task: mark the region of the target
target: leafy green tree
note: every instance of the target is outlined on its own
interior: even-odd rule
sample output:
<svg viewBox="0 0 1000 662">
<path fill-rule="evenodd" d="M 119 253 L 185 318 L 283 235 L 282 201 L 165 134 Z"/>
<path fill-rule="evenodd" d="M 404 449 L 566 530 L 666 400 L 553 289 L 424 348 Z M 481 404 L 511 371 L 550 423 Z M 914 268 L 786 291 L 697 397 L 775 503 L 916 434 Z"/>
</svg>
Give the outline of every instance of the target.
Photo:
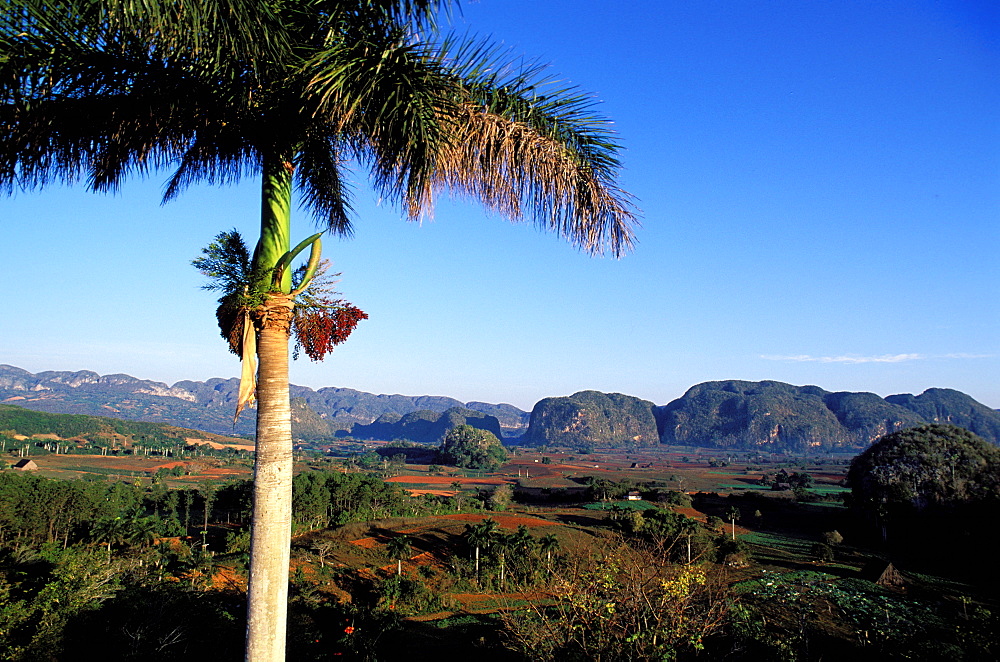
<svg viewBox="0 0 1000 662">
<path fill-rule="evenodd" d="M 836 530 L 824 532 L 822 535 L 823 542 L 832 547 L 843 543 L 844 539 L 842 534 Z"/>
<path fill-rule="evenodd" d="M 129 538 L 129 532 L 126 520 L 122 516 L 105 518 L 95 523 L 91 529 L 91 536 L 94 541 L 98 543 L 102 543 L 106 546 L 107 554 L 106 562 L 110 565 L 112 560 L 112 551 L 114 546 L 125 544 Z"/>
<path fill-rule="evenodd" d="M 441 3 L 422 0 L 279 2 L 125 2 L 121 0 L 9 0 L 0 16 L 0 125 L 5 136 L 0 154 L 0 187 L 9 191 L 85 179 L 95 191 L 113 190 L 129 175 L 172 166 L 164 198 L 172 199 L 193 182 L 232 183 L 248 175 L 261 175 L 261 227 L 255 249 L 230 265 L 249 268 L 235 275 L 246 284 L 219 308 L 224 334 L 245 360 L 241 403 L 250 401 L 256 355 L 257 417 L 254 512 L 248 616 L 247 659 L 276 660 L 283 658 L 290 540 L 292 457 L 288 379 L 288 336 L 293 327 L 309 358 L 319 359 L 344 337 L 337 302 L 320 300 L 305 319 L 294 312 L 320 262 L 318 234 L 293 247 L 290 220 L 293 188 L 324 228 L 339 234 L 351 233 L 346 164 L 354 161 L 370 168 L 376 188 L 415 219 L 431 207 L 434 192 L 445 187 L 479 200 L 499 214 L 518 220 L 525 214 L 588 251 L 620 253 L 630 248 L 634 216 L 627 196 L 616 187 L 618 146 L 583 94 L 542 89 L 534 68 L 505 77 L 497 72 L 509 70 L 486 44 L 429 41 Z M 293 281 L 292 260 L 310 246 L 308 267 Z M 241 253 L 232 236 L 220 240 Z"/>
<path fill-rule="evenodd" d="M 123 576 L 130 563 L 118 559 L 111 563 L 104 562 L 102 550 L 69 547 L 56 555 L 50 571 L 38 578 L 37 586 L 21 586 L 21 591 L 12 591 L 0 580 L 0 598 L 4 599 L 0 607 L 0 624 L 4 625 L 0 633 L 0 656 L 8 660 L 48 660 L 61 659 L 62 641 L 68 623 L 79 616 L 98 609 L 103 602 L 112 597 L 121 589 Z"/>
<path fill-rule="evenodd" d="M 813 486 L 813 478 L 808 472 L 793 472 L 788 477 L 788 483 L 794 488 L 799 487 L 807 489 Z"/>
<path fill-rule="evenodd" d="M 915 427 L 893 433 L 882 438 L 853 460 L 847 477 L 856 503 L 868 505 L 878 503 L 920 511 L 933 506 L 963 501 L 975 501 L 992 497 L 1000 485 L 1000 449 L 968 431 L 954 426 L 934 424 Z"/>
<path fill-rule="evenodd" d="M 497 511 L 503 511 L 510 507 L 513 497 L 513 488 L 508 484 L 503 484 L 497 486 L 490 495 L 488 501 L 490 510 Z"/>
<path fill-rule="evenodd" d="M 300 474 L 293 479 L 293 510 L 295 521 L 310 529 L 317 529 L 325 527 L 329 521 L 328 515 L 331 498 L 331 494 L 324 474 L 313 472 Z"/>
<path fill-rule="evenodd" d="M 484 471 L 496 471 L 507 459 L 507 454 L 499 439 L 490 432 L 467 425 L 459 425 L 448 431 L 438 452 L 437 462 L 445 464 Z"/>
<path fill-rule="evenodd" d="M 715 559 L 717 563 L 730 566 L 741 567 L 748 565 L 748 549 L 746 543 L 740 539 L 730 539 L 723 534 L 718 537 L 715 546 Z"/>
</svg>

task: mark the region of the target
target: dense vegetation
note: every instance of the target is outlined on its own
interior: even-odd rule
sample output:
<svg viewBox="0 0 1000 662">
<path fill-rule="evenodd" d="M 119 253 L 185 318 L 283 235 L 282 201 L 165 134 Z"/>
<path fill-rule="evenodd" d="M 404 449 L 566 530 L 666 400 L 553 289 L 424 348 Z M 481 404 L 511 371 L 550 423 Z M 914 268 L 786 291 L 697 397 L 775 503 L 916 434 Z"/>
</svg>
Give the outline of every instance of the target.
<svg viewBox="0 0 1000 662">
<path fill-rule="evenodd" d="M 606 454 L 583 465 L 603 467 L 550 485 L 576 485 L 572 497 L 534 488 L 536 478 L 494 487 L 442 466 L 404 466 L 405 445 L 340 460 L 317 457 L 294 480 L 294 541 L 289 660 L 400 659 L 417 648 L 433 659 L 532 660 L 632 659 L 817 661 L 821 659 L 995 659 L 997 617 L 984 591 L 954 583 L 976 565 L 908 554 L 892 541 L 907 532 L 891 528 L 888 547 L 864 533 L 865 514 L 842 507 L 829 477 L 845 466 L 830 460 L 819 474 L 808 460 L 748 454 L 675 458 L 659 480 L 635 479 L 649 470 L 609 470 L 604 463 L 630 466 L 621 454 Z M 74 660 L 77 651 L 97 652 L 108 659 L 185 659 L 221 662 L 238 658 L 243 622 L 250 491 L 248 481 L 187 483 L 184 488 L 168 489 L 169 476 L 157 474 L 152 481 L 58 480 L 8 470 L 0 471 L 0 660 Z M 985 478 L 970 467 L 991 465 L 997 450 L 957 428 L 934 426 L 895 434 L 856 461 L 854 467 L 904 464 L 907 486 L 918 473 L 930 484 L 930 504 L 983 493 Z M 920 517 L 919 535 L 904 540 L 923 547 L 947 539 L 953 556 L 989 548 L 988 539 L 967 539 L 946 520 Z M 683 493 L 676 488 L 687 469 L 725 481 L 746 477 L 739 491 Z M 906 568 L 907 590 L 886 589 L 868 580 L 866 565 L 886 557 Z M 447 490 L 416 497 L 385 477 L 411 473 Z M 569 459 L 569 455 L 545 453 L 510 459 L 543 474 Z M 473 428 L 455 429 L 474 437 L 487 434 Z M 988 586 L 979 568 L 973 586 Z M 628 451 L 654 458 L 663 451 Z M 887 500 L 904 494 L 889 487 Z M 929 570 L 947 580 L 914 573 Z M 996 519 L 996 506 L 982 521 Z"/>
<path fill-rule="evenodd" d="M 996 536 L 988 522 L 994 521 L 1000 511 L 1000 449 L 962 428 L 949 425 L 924 425 L 887 435 L 853 460 L 848 477 L 852 489 L 853 505 L 864 514 L 899 556 L 932 564 L 948 563 L 958 550 L 986 549 Z M 1000 573 L 993 566 L 975 570 L 968 566 L 963 569 L 999 579 Z"/>
<path fill-rule="evenodd" d="M 567 397 L 546 398 L 538 402 L 532 411 L 528 430 L 523 443 L 536 446 L 564 446 L 582 450 L 590 450 L 597 446 L 625 447 L 654 445 L 658 443 L 658 438 L 653 403 L 630 396 L 616 393 L 607 394 L 594 391 L 582 391 Z"/>
<path fill-rule="evenodd" d="M 507 454 L 498 438 L 490 432 L 467 425 L 460 425 L 450 429 L 445 436 L 438 452 L 437 462 L 448 465 L 485 471 L 496 471 L 507 459 Z"/>
<path fill-rule="evenodd" d="M 775 451 L 822 452 L 833 450 L 861 450 L 885 434 L 924 423 L 947 421 L 968 428 L 995 443 L 1000 443 L 1000 414 L 978 403 L 966 395 L 949 389 L 930 389 L 920 396 L 898 395 L 883 399 L 872 393 L 831 393 L 814 386 L 797 386 L 771 381 L 756 382 L 725 381 L 704 383 L 692 387 L 684 396 L 657 410 L 662 443 L 730 448 L 762 448 Z"/>
<path fill-rule="evenodd" d="M 462 407 L 452 407 L 443 412 L 437 412 L 429 410 L 419 410 L 400 416 L 392 413 L 384 414 L 370 425 L 354 425 L 349 436 L 357 439 L 394 440 L 406 440 L 421 443 L 440 443 L 450 429 L 460 425 L 467 425 L 489 432 L 499 438 L 502 434 L 499 422 L 495 417 Z"/>
<path fill-rule="evenodd" d="M 54 480 L 9 470 L 0 472 L 0 660 L 53 660 L 90 658 L 81 651 L 92 651 L 108 659 L 187 659 L 220 661 L 239 658 L 245 602 L 238 582 L 245 580 L 251 492 L 248 480 L 219 485 L 206 482 L 194 489 L 168 489 L 159 481 L 146 488 L 124 482 Z M 481 510 L 483 502 L 477 499 L 458 504 L 447 498 L 412 498 L 400 487 L 383 481 L 379 474 L 311 471 L 297 476 L 294 483 L 295 529 L 300 532 L 388 517 Z M 340 609 L 333 605 L 318 606 L 313 598 L 312 606 L 296 605 L 313 619 Z M 301 646 L 312 634 L 298 621 L 291 627 Z M 235 586 L 218 585 L 220 571 L 238 578 Z M 328 659 L 314 650 L 306 657 L 300 650 L 293 659 Z"/>
<path fill-rule="evenodd" d="M 6 449 L 22 446 L 35 446 L 31 437 L 48 437 L 52 446 L 62 453 L 83 452 L 93 453 L 95 449 L 132 448 L 154 449 L 158 452 L 164 453 L 181 451 L 190 444 L 190 439 L 234 443 L 240 440 L 164 424 L 80 415 L 54 414 L 34 411 L 11 405 L 0 405 L 0 437 L 3 441 Z"/>
</svg>

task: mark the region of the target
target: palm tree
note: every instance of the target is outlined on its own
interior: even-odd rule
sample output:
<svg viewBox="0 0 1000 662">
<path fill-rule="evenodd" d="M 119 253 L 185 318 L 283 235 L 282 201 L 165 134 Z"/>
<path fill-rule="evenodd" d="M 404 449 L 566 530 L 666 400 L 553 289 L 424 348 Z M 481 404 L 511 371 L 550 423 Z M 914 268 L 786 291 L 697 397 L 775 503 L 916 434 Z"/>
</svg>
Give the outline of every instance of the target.
<svg viewBox="0 0 1000 662">
<path fill-rule="evenodd" d="M 0 188 L 9 192 L 82 179 L 95 191 L 112 191 L 130 175 L 172 168 L 164 199 L 175 198 L 192 182 L 233 183 L 246 176 L 261 176 L 261 228 L 241 290 L 233 293 L 222 331 L 245 361 L 241 403 L 252 399 L 255 355 L 257 420 L 253 526 L 248 604 L 247 660 L 283 660 L 290 542 L 292 453 L 288 380 L 288 337 L 296 306 L 319 262 L 318 234 L 292 248 L 290 216 L 293 188 L 324 229 L 343 236 L 352 233 L 350 198 L 345 175 L 350 162 L 370 170 L 375 188 L 415 219 L 431 208 L 435 192 L 450 188 L 515 221 L 528 217 L 589 252 L 621 254 L 631 247 L 635 220 L 629 197 L 616 186 L 618 145 L 584 94 L 544 86 L 537 68 L 513 69 L 488 45 L 447 38 L 431 43 L 437 13 L 452 0 L 230 0 L 178 3 L 161 0 L 7 0 L 0 16 Z M 334 324 L 312 324 L 309 358 L 320 359 L 343 335 Z M 309 269 L 293 284 L 291 261 L 310 247 Z M 330 322 L 339 311 L 333 306 L 319 321 Z"/>
<path fill-rule="evenodd" d="M 551 573 L 551 561 L 552 553 L 560 547 L 560 542 L 557 536 L 553 534 L 548 534 L 540 538 L 539 542 L 540 550 L 546 554 L 546 566 Z"/>
<path fill-rule="evenodd" d="M 141 516 L 135 513 L 124 522 L 127 529 L 127 544 L 142 549 L 152 545 L 158 537 L 160 526 L 160 519 L 155 516 Z"/>
<path fill-rule="evenodd" d="M 493 539 L 493 546 L 496 552 L 499 568 L 499 586 L 501 590 L 506 590 L 506 560 L 507 554 L 514 551 L 515 545 L 514 534 L 507 534 L 499 530 Z"/>
<path fill-rule="evenodd" d="M 538 542 L 531 534 L 525 525 L 520 524 L 514 532 L 506 536 L 501 554 L 509 552 L 513 560 L 512 567 L 512 574 L 516 569 L 522 578 L 528 575 L 527 567 Z M 505 585 L 502 575 L 501 586 Z"/>
<path fill-rule="evenodd" d="M 122 516 L 115 517 L 106 517 L 96 521 L 92 526 L 90 530 L 90 536 L 95 542 L 104 543 L 107 547 L 107 563 L 111 565 L 112 555 L 112 549 L 114 545 L 121 545 L 127 542 L 129 535 L 126 519 Z"/>
<path fill-rule="evenodd" d="M 679 534 L 686 537 L 687 545 L 687 564 L 690 565 L 692 561 L 691 540 L 692 536 L 698 532 L 699 528 L 698 521 L 693 518 L 685 516 L 679 521 L 678 525 Z"/>
<path fill-rule="evenodd" d="M 449 486 L 455 493 L 453 497 L 456 509 L 461 510 L 463 505 L 464 497 L 462 482 L 455 480 Z"/>
<path fill-rule="evenodd" d="M 499 524 L 491 518 L 486 518 L 481 523 L 474 525 L 466 525 L 464 535 L 467 543 L 474 548 L 475 571 L 477 578 L 479 577 L 480 565 L 480 548 L 488 548 L 492 545 L 499 534 Z"/>
<path fill-rule="evenodd" d="M 203 503 L 203 526 L 201 531 L 202 535 L 202 546 L 203 550 L 207 548 L 207 540 L 209 520 L 216 497 L 217 486 L 211 482 L 208 481 L 201 484 L 197 488 L 202 497 Z"/>
<path fill-rule="evenodd" d="M 408 536 L 404 535 L 400 535 L 393 538 L 387 543 L 386 548 L 387 553 L 393 558 L 397 560 L 397 576 L 401 576 L 402 572 L 402 558 L 409 558 L 412 552 L 410 541 Z"/>
<path fill-rule="evenodd" d="M 732 540 L 736 541 L 735 530 L 735 525 L 736 521 L 740 519 L 741 515 L 740 510 L 734 506 L 730 506 L 727 511 L 726 515 L 726 519 L 731 521 L 732 527 Z"/>
</svg>

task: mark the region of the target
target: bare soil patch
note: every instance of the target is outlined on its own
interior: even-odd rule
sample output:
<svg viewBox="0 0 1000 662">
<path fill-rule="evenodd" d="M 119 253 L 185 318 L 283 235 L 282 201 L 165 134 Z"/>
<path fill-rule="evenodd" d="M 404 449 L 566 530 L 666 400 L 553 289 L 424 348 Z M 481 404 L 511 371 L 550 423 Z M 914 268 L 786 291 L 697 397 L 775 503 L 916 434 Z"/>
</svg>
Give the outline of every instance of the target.
<svg viewBox="0 0 1000 662">
<path fill-rule="evenodd" d="M 188 444 L 195 445 L 206 445 L 216 450 L 221 450 L 227 448 L 233 448 L 238 450 L 249 451 L 251 452 L 255 450 L 255 446 L 253 444 L 245 443 L 220 443 L 198 438 L 186 438 L 185 440 Z"/>
<path fill-rule="evenodd" d="M 455 496 L 458 492 L 451 490 L 418 489 L 408 489 L 408 492 L 413 496 L 419 496 L 428 494 L 436 496 L 450 497 Z"/>
<path fill-rule="evenodd" d="M 386 482 L 399 483 L 426 484 L 445 484 L 449 485 L 456 482 L 460 483 L 464 485 L 468 484 L 497 485 L 510 482 L 508 479 L 500 477 L 490 477 L 474 478 L 451 476 L 409 475 L 402 475 L 385 479 Z"/>
<path fill-rule="evenodd" d="M 480 522 L 485 519 L 490 518 L 497 522 L 501 527 L 508 529 L 516 529 L 518 526 L 523 525 L 529 528 L 547 526 L 560 526 L 562 523 L 529 516 L 515 514 L 493 513 L 476 514 L 470 513 L 463 513 L 439 516 L 442 519 L 446 519 L 465 522 Z"/>
</svg>

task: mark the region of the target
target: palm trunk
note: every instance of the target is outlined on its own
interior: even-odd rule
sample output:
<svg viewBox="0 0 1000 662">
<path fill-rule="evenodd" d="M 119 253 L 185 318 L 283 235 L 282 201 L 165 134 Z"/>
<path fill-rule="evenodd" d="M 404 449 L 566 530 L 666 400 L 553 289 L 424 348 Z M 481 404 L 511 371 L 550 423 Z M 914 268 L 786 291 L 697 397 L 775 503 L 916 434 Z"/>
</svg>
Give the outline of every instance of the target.
<svg viewBox="0 0 1000 662">
<path fill-rule="evenodd" d="M 292 472 L 293 468 L 289 393 L 288 348 L 291 308 L 290 300 L 280 294 L 270 294 L 262 308 L 255 312 L 258 340 L 257 418 L 249 581 L 246 662 L 282 662 L 285 658 L 286 628 L 292 511 Z M 281 158 L 265 163 L 262 191 L 261 238 L 256 257 L 257 267 L 270 270 L 290 247 L 290 215 L 291 169 Z M 260 285 L 270 290 L 270 272 Z"/>
<path fill-rule="evenodd" d="M 260 360 L 257 391 L 258 405 L 255 471 L 248 602 L 247 660 L 254 662 L 279 662 L 284 659 L 285 633 L 291 528 L 292 453 L 288 377 L 287 312 L 284 321 L 271 315 L 260 330 L 258 349 Z"/>
</svg>

